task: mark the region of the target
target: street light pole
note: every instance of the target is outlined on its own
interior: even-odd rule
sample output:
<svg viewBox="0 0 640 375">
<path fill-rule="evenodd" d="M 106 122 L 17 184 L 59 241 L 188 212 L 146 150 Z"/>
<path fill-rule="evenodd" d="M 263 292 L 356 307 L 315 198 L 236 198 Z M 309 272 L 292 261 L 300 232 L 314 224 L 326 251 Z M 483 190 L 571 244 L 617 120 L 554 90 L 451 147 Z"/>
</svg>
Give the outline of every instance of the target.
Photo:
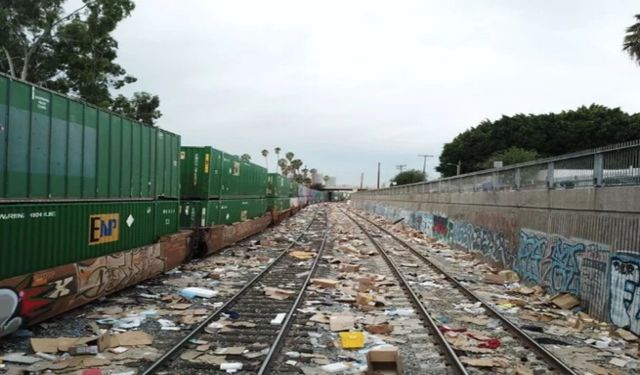
<svg viewBox="0 0 640 375">
<path fill-rule="evenodd" d="M 456 166 L 456 176 L 459 176 L 461 173 L 461 162 L 459 159 L 458 163 L 446 163 L 446 165 L 449 165 Z"/>
<path fill-rule="evenodd" d="M 426 182 L 426 161 L 428 157 L 434 157 L 434 155 L 423 154 L 419 154 L 418 157 L 422 157 L 423 159 L 423 176 Z"/>
</svg>

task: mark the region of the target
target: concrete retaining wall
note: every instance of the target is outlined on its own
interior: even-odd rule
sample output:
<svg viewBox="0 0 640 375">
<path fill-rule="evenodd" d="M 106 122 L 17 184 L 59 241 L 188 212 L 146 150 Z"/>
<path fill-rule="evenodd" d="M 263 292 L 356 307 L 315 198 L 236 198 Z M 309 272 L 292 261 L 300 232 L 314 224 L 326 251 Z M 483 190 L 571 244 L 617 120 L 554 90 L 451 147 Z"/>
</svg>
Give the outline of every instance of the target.
<svg viewBox="0 0 640 375">
<path fill-rule="evenodd" d="M 568 292 L 578 295 L 591 315 L 601 320 L 606 320 L 640 334 L 640 187 L 620 187 L 504 192 L 483 192 L 381 195 L 373 191 L 354 194 L 352 200 L 355 206 L 384 216 L 391 220 L 403 218 L 406 223 L 430 236 L 468 250 L 482 253 L 489 262 L 517 271 L 522 279 L 545 286 L 550 293 Z"/>
</svg>

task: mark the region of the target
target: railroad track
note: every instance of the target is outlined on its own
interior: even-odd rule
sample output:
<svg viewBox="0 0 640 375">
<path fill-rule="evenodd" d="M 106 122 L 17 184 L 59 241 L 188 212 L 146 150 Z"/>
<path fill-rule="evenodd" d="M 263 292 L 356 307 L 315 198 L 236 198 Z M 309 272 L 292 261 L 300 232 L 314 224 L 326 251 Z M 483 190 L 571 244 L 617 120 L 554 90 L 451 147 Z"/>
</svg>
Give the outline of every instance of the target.
<svg viewBox="0 0 640 375">
<path fill-rule="evenodd" d="M 493 356 L 499 356 L 509 361 L 509 370 L 519 366 L 523 371 L 530 370 L 534 373 L 553 373 L 577 375 L 574 371 L 521 330 L 491 306 L 483 301 L 453 277 L 412 246 L 384 228 L 355 212 L 348 213 L 342 209 L 340 210 L 358 226 L 378 250 L 385 261 L 394 272 L 413 301 L 424 322 L 430 327 L 444 355 L 447 359 L 454 373 L 461 374 L 491 372 L 491 367 L 483 369 L 469 364 L 474 359 L 482 358 L 478 354 L 474 354 L 451 345 L 443 333 L 443 326 L 473 328 L 475 324 L 468 321 L 470 314 L 474 317 L 488 316 L 496 320 L 499 325 L 492 330 L 497 334 L 501 329 L 513 339 L 504 339 L 500 351 L 493 352 Z M 425 276 L 429 279 L 446 280 L 451 288 L 429 288 L 429 293 L 433 298 L 426 302 L 422 297 L 418 275 Z M 465 303 L 475 305 L 474 315 L 455 307 Z M 448 321 L 445 325 L 440 321 L 442 315 L 446 316 Z M 405 251 L 397 249 L 398 243 Z M 482 326 L 476 326 L 480 329 L 488 329 Z M 503 348 L 507 341 L 509 348 Z"/>
<path fill-rule="evenodd" d="M 260 273 L 157 360 L 141 373 L 146 374 L 153 374 L 163 371 L 184 374 L 218 373 L 228 374 L 221 364 L 238 368 L 236 374 L 267 374 L 290 326 L 291 321 L 321 257 L 326 243 L 328 218 L 325 210 L 315 215 L 300 235 Z M 312 260 L 304 262 L 288 254 L 296 245 L 317 250 Z M 281 300 L 268 298 L 265 294 L 265 288 L 276 288 L 290 296 Z M 284 314 L 284 318 L 280 317 L 278 324 L 274 324 L 278 314 Z"/>
</svg>

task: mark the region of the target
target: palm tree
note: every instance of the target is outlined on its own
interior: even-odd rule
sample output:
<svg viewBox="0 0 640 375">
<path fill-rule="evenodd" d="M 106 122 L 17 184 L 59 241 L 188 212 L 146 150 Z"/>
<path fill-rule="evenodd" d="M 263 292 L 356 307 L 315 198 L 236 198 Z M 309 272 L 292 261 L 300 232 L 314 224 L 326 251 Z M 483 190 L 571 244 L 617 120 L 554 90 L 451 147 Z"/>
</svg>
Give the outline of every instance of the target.
<svg viewBox="0 0 640 375">
<path fill-rule="evenodd" d="M 303 163 L 300 159 L 295 159 L 291 161 L 290 165 L 292 172 L 294 176 L 295 177 L 299 175 L 300 175 L 300 168 L 302 167 Z"/>
<path fill-rule="evenodd" d="M 285 154 L 285 158 L 287 162 L 287 165 L 285 173 L 287 176 L 291 175 L 291 177 L 295 177 L 294 169 L 292 164 L 295 156 L 296 155 L 292 152 L 288 152 Z"/>
<path fill-rule="evenodd" d="M 279 160 L 280 160 L 279 156 L 281 149 L 280 147 L 276 147 L 275 146 L 274 151 L 276 155 L 276 159 L 278 162 L 279 165 Z M 276 169 L 277 171 L 277 168 Z"/>
<path fill-rule="evenodd" d="M 287 160 L 284 158 L 280 159 L 279 159 L 277 164 L 280 168 L 281 172 L 280 173 L 285 176 L 287 175 L 288 168 L 289 164 Z"/>
<path fill-rule="evenodd" d="M 626 29 L 626 35 L 624 39 L 623 46 L 623 51 L 626 51 L 630 56 L 633 59 L 640 65 L 640 14 L 636 14 L 634 18 L 638 21 L 636 23 Z"/>
<path fill-rule="evenodd" d="M 267 155 L 268 157 L 269 151 L 265 149 L 264 148 L 261 152 L 262 155 L 265 159 L 265 165 L 267 169 L 267 173 L 269 171 L 268 160 Z"/>
</svg>

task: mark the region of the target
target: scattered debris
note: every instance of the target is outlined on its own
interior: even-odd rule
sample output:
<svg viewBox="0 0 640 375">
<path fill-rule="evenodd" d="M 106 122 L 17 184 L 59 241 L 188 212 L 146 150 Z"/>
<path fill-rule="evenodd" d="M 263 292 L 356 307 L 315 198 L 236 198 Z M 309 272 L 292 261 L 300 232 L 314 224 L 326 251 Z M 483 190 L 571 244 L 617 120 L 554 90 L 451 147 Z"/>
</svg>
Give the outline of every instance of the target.
<svg viewBox="0 0 640 375">
<path fill-rule="evenodd" d="M 563 309 L 569 310 L 579 305 L 580 304 L 580 300 L 572 294 L 559 294 L 551 298 L 551 302 L 557 306 Z"/>
</svg>

